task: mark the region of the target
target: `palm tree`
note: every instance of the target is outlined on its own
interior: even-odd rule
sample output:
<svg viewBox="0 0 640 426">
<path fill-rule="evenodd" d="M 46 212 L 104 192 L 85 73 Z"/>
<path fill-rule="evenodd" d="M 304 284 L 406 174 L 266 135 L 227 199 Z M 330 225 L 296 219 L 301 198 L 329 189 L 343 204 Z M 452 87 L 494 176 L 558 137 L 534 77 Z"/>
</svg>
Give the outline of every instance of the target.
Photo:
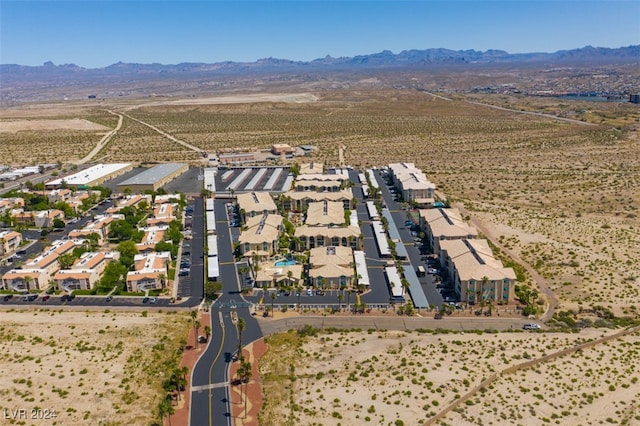
<svg viewBox="0 0 640 426">
<path fill-rule="evenodd" d="M 27 291 L 29 291 L 31 286 L 32 281 L 33 283 L 33 279 L 32 277 L 27 275 L 26 277 L 25 275 L 24 281 L 27 287 Z"/>
<path fill-rule="evenodd" d="M 166 278 L 167 278 L 165 274 L 164 273 L 160 273 L 158 276 L 158 278 L 161 284 L 162 288 L 165 288 L 166 282 Z"/>
<path fill-rule="evenodd" d="M 339 304 L 338 309 L 339 310 L 341 311 L 342 306 L 341 305 L 344 298 L 344 296 L 342 292 L 339 292 L 337 296 Z"/>
<path fill-rule="evenodd" d="M 194 348 L 196 348 L 197 350 L 198 345 L 198 341 L 196 322 L 197 324 L 197 314 L 198 316 L 197 310 L 192 310 L 190 313 L 191 320 L 193 324 L 194 330 L 194 341 L 195 339 Z"/>
<path fill-rule="evenodd" d="M 198 320 L 197 319 L 194 323 L 195 341 L 195 348 L 198 349 L 198 331 L 201 326 L 201 322 Z"/>
<path fill-rule="evenodd" d="M 237 373 L 240 379 L 240 385 L 242 390 L 242 383 L 246 384 L 245 385 L 244 400 L 245 408 L 245 413 L 244 417 L 246 418 L 247 412 L 247 394 L 248 382 L 250 381 L 252 374 L 252 366 L 250 362 L 243 360 L 240 367 L 238 369 Z"/>
<path fill-rule="evenodd" d="M 171 418 L 170 416 L 175 413 L 175 410 L 170 400 L 171 399 L 165 398 L 160 401 L 158 408 L 158 414 L 160 417 L 161 421 L 164 425 L 163 421 L 165 417 L 168 417 L 169 421 L 169 425 L 171 425 Z"/>
<path fill-rule="evenodd" d="M 242 334 L 246 327 L 244 318 L 239 318 L 237 324 L 238 331 L 239 335 L 238 354 L 238 359 L 242 362 L 244 358 L 243 359 L 242 350 Z"/>
<path fill-rule="evenodd" d="M 211 337 L 212 332 L 211 327 L 208 325 L 207 324 L 204 328 L 204 332 L 207 340 L 208 342 L 210 335 Z"/>
<path fill-rule="evenodd" d="M 271 308 L 272 316 L 274 316 L 274 300 L 275 300 L 277 296 L 275 291 L 271 293 Z"/>
</svg>

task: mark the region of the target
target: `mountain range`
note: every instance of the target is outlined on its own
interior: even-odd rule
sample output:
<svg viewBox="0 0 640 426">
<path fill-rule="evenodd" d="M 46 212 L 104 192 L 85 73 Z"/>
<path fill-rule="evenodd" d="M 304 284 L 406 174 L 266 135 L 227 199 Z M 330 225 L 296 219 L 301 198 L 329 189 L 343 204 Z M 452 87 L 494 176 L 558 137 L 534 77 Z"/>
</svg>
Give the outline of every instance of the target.
<svg viewBox="0 0 640 426">
<path fill-rule="evenodd" d="M 421 50 L 406 50 L 396 54 L 387 50 L 372 54 L 336 58 L 328 56 L 310 61 L 296 61 L 269 57 L 252 62 L 182 63 L 173 65 L 126 63 L 120 62 L 101 68 L 86 68 L 73 64 L 56 65 L 49 61 L 40 66 L 28 66 L 12 64 L 0 64 L 0 73 L 4 85 L 13 81 L 23 81 L 33 79 L 64 77 L 96 77 L 152 74 L 182 76 L 186 74 L 210 74 L 280 72 L 287 71 L 298 72 L 308 70 L 316 71 L 415 68 L 447 66 L 499 65 L 512 64 L 533 65 L 537 64 L 549 66 L 571 65 L 627 64 L 640 62 L 640 44 L 617 48 L 605 48 L 588 46 L 578 49 L 558 51 L 553 53 L 525 53 L 513 54 L 500 50 L 477 51 L 473 50 L 461 50 L 457 51 L 441 48 L 436 48 Z"/>
</svg>

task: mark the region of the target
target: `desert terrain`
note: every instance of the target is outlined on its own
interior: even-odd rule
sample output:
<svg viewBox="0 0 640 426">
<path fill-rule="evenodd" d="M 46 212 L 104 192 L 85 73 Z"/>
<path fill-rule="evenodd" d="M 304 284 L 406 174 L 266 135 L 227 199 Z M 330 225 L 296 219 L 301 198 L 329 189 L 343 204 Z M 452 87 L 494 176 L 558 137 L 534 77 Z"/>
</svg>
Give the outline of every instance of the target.
<svg viewBox="0 0 640 426">
<path fill-rule="evenodd" d="M 123 125 L 96 155 L 95 161 L 200 161 L 196 152 L 154 130 L 151 126 L 194 147 L 212 152 L 236 148 L 269 148 L 273 143 L 310 144 L 320 148 L 310 160 L 338 166 L 338 145 L 345 145 L 345 163 L 355 167 L 372 167 L 400 161 L 413 161 L 438 186 L 439 194 L 457 206 L 501 251 L 501 255 L 527 267 L 529 285 L 550 288 L 558 305 L 541 291 L 540 305 L 556 307 L 548 326 L 563 328 L 580 324 L 613 327 L 601 315 L 636 319 L 640 282 L 640 231 L 637 224 L 640 205 L 640 110 L 637 105 L 484 95 L 435 95 L 415 90 L 381 90 L 372 83 L 350 91 L 341 89 L 299 93 L 260 100 L 243 94 L 234 100 L 226 93 L 223 100 L 131 100 L 58 104 L 53 107 L 8 108 L 1 112 L 0 123 L 48 120 L 1 135 L 0 156 L 5 163 L 76 162 L 90 152 L 122 116 Z M 263 368 L 265 384 L 271 377 L 296 379 L 270 381 L 282 386 L 265 388 L 265 415 L 261 424 L 283 424 L 272 419 L 290 418 L 292 424 L 362 424 L 369 417 L 371 424 L 412 424 L 412 419 L 432 417 L 487 377 L 510 366 L 614 332 L 606 328 L 588 329 L 579 333 L 447 334 L 374 334 L 358 333 L 322 335 L 304 344 L 274 336 L 269 345 L 272 354 L 295 360 L 276 373 L 267 360 Z M 497 378 L 485 392 L 478 392 L 440 420 L 447 424 L 562 424 L 614 422 L 638 423 L 635 346 L 638 339 L 634 334 Z M 47 349 L 48 338 L 31 346 L 37 334 L 26 334 L 34 318 L 57 319 L 61 313 L 14 313 L 23 318 L 21 327 L 22 343 L 13 338 L 5 343 L 25 351 L 44 346 L 39 354 L 3 374 L 0 388 L 33 393 L 26 383 L 18 383 L 29 371 L 61 369 L 62 359 L 36 365 Z M 150 417 L 138 417 L 121 400 L 124 393 L 114 374 L 101 369 L 93 391 L 86 391 L 90 378 L 82 376 L 85 396 L 96 397 L 98 383 L 108 386 L 114 401 L 76 407 L 71 424 L 82 424 L 84 416 L 99 423 L 110 407 L 121 411 L 112 420 L 124 424 L 146 424 Z M 62 403 L 54 389 L 70 390 L 58 373 L 31 378 L 31 386 L 49 387 L 50 403 Z M 76 316 L 60 326 L 68 340 L 66 351 L 75 350 L 81 328 L 88 320 Z M 84 120 L 105 127 L 69 128 L 62 124 L 42 129 L 51 120 Z M 125 335 L 150 329 L 136 323 L 119 327 Z M 134 352 L 142 340 L 130 338 Z M 553 114 L 579 122 L 554 120 Z M 108 355 L 95 356 L 90 362 L 108 359 Z M 523 110 L 547 115 L 521 114 Z M 285 393 L 296 388 L 292 399 Z M 155 342 L 151 333 L 144 341 Z"/>
<path fill-rule="evenodd" d="M 511 424 L 515 425 L 572 424 L 594 425 L 607 423 L 636 424 L 640 423 L 638 369 L 637 333 L 619 336 L 619 331 L 606 329 L 588 329 L 578 333 L 535 333 L 521 332 L 493 333 L 371 331 L 367 332 L 331 331 L 303 337 L 293 331 L 266 338 L 270 348 L 259 364 L 266 402 L 260 415 L 260 424 L 349 425 L 363 424 L 392 425 L 440 424 L 463 425 Z M 590 341 L 595 346 L 572 350 L 577 346 Z M 551 359 L 527 366 L 545 355 Z"/>
<path fill-rule="evenodd" d="M 113 425 L 148 425 L 158 420 L 157 409 L 160 398 L 164 396 L 162 385 L 166 373 L 176 366 L 181 353 L 180 340 L 186 337 L 190 327 L 186 314 L 177 313 L 127 312 L 112 310 L 86 312 L 42 308 L 22 311 L 3 310 L 0 315 L 0 346 L 4 359 L 0 370 L 1 424 Z M 32 419 L 30 410 L 39 408 L 56 415 L 47 419 Z M 21 419 L 11 414 L 26 408 L 28 417 Z"/>
</svg>

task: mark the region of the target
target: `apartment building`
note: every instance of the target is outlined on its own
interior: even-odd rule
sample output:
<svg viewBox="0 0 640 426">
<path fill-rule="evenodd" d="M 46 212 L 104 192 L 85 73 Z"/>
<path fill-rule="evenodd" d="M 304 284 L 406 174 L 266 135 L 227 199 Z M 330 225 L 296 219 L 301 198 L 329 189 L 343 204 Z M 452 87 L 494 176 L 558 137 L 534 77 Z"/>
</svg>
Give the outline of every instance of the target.
<svg viewBox="0 0 640 426">
<path fill-rule="evenodd" d="M 421 205 L 434 205 L 434 199 L 436 186 L 428 180 L 422 171 L 415 167 L 414 163 L 394 163 L 389 165 L 389 172 L 395 187 L 401 194 L 404 201 L 411 202 L 415 202 Z"/>
<path fill-rule="evenodd" d="M 55 242 L 48 248 L 35 258 L 29 260 L 22 265 L 22 270 L 43 270 L 48 274 L 47 282 L 60 267 L 58 259 L 61 255 L 72 252 L 74 248 L 78 246 L 80 243 L 69 240 L 59 240 Z"/>
<path fill-rule="evenodd" d="M 119 201 L 118 204 L 107 209 L 105 213 L 108 214 L 116 214 L 122 209 L 126 207 L 138 207 L 141 202 L 146 201 L 147 206 L 151 206 L 152 200 L 152 196 L 149 194 L 137 194 L 135 195 L 127 196 Z"/>
<path fill-rule="evenodd" d="M 487 241 L 483 239 L 455 239 L 440 241 L 441 252 L 440 259 L 442 267 L 446 269 L 453 283 L 457 295 L 462 302 L 477 303 L 508 303 L 513 302 L 515 298 L 514 289 L 516 281 L 516 276 L 513 269 L 504 267 L 500 260 L 495 259 Z"/>
<path fill-rule="evenodd" d="M 458 209 L 453 208 L 447 209 L 438 208 L 436 209 L 419 209 L 419 222 L 420 228 L 425 232 L 427 240 L 434 253 L 440 254 L 440 242 L 445 240 L 462 239 L 472 239 L 477 238 L 478 232 L 474 227 L 467 224 L 463 219 Z"/>
<path fill-rule="evenodd" d="M 143 292 L 148 290 L 165 288 L 168 275 L 168 266 L 171 262 L 171 256 L 170 252 L 154 252 L 150 253 L 144 253 L 135 255 L 134 260 L 134 271 L 128 272 L 126 281 L 127 285 L 127 291 L 132 292 Z"/>
<path fill-rule="evenodd" d="M 259 216 L 266 214 L 277 214 L 277 207 L 271 195 L 267 192 L 249 192 L 240 194 L 237 197 L 237 204 L 243 216 L 243 221 L 247 222 L 248 218 Z"/>
<path fill-rule="evenodd" d="M 43 290 L 49 287 L 50 276 L 46 270 L 40 269 L 11 269 L 4 274 L 2 278 L 2 287 L 6 290 L 25 292 L 36 290 Z"/>
<path fill-rule="evenodd" d="M 249 217 L 246 223 L 246 230 L 242 231 L 238 240 L 241 253 L 245 256 L 250 256 L 257 255 L 263 258 L 274 255 L 279 250 L 279 240 L 283 230 L 283 219 L 281 215 L 264 213 L 260 216 Z"/>
<path fill-rule="evenodd" d="M 345 224 L 345 211 L 342 203 L 338 201 L 324 201 L 320 202 L 311 202 L 308 206 L 305 223 L 310 226 L 339 226 Z"/>
<path fill-rule="evenodd" d="M 36 227 L 43 228 L 50 228 L 54 226 L 54 221 L 57 219 L 64 221 L 65 217 L 64 212 L 56 209 L 51 209 L 53 210 L 49 210 L 34 212 L 34 223 Z"/>
<path fill-rule="evenodd" d="M 124 215 L 118 214 L 112 215 L 100 215 L 95 217 L 94 221 L 87 223 L 83 228 L 70 231 L 68 235 L 70 240 L 80 240 L 84 239 L 91 234 L 97 234 L 99 237 L 98 244 L 103 245 L 107 240 L 111 224 L 115 221 L 124 219 Z"/>
<path fill-rule="evenodd" d="M 151 217 L 147 219 L 147 226 L 167 225 L 172 221 L 177 219 L 176 213 L 178 206 L 177 204 L 167 203 L 163 203 L 154 205 L 153 211 Z"/>
<path fill-rule="evenodd" d="M 0 231 L 0 257 L 15 252 L 20 246 L 23 240 L 22 238 L 22 234 L 18 232 L 10 230 Z"/>
<path fill-rule="evenodd" d="M 89 252 L 83 254 L 72 266 L 70 269 L 60 270 L 54 275 L 54 279 L 59 289 L 69 292 L 76 290 L 91 290 L 99 280 L 107 265 L 111 261 L 119 258 L 120 252 Z"/>
<path fill-rule="evenodd" d="M 295 229 L 295 237 L 297 237 L 299 243 L 297 249 L 299 251 L 304 251 L 308 249 L 312 249 L 317 247 L 336 246 L 355 248 L 361 247 L 362 243 L 360 229 L 352 226 L 313 226 L 303 225 Z"/>
<path fill-rule="evenodd" d="M 354 270 L 354 263 L 353 252 L 350 247 L 331 246 L 325 247 L 317 247 L 310 250 L 309 267 L 309 278 L 313 286 L 321 288 L 342 288 L 351 286 Z"/>
<path fill-rule="evenodd" d="M 351 189 L 343 189 L 337 192 L 333 192 L 327 191 L 323 192 L 309 191 L 289 191 L 284 194 L 283 198 L 283 206 L 285 210 L 300 212 L 306 210 L 309 204 L 315 202 L 322 202 L 326 201 L 331 202 L 338 201 L 342 203 L 344 209 L 351 209 L 352 205 L 353 195 Z"/>
<path fill-rule="evenodd" d="M 141 229 L 144 233 L 143 237 L 140 243 L 136 244 L 136 247 L 140 253 L 146 252 L 150 252 L 155 251 L 155 246 L 160 242 L 164 241 L 165 234 L 169 227 L 166 225 L 161 226 L 149 226 Z"/>
</svg>

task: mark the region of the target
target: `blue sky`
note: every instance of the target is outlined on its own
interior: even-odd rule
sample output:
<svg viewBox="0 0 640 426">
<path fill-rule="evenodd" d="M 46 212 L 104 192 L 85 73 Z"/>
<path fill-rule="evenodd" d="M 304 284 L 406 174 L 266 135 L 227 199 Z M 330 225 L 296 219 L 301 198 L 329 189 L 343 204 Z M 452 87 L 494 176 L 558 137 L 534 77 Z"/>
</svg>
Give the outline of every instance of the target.
<svg viewBox="0 0 640 426">
<path fill-rule="evenodd" d="M 326 56 L 351 56 L 390 50 L 396 53 L 406 49 L 446 48 L 457 50 L 503 49 L 511 53 L 534 52 L 550 52 L 587 46 L 616 47 L 640 44 L 640 0 L 617 1 L 483 1 L 241 1 L 104 1 L 88 0 L 77 2 L 60 1 L 0 0 L 0 64 L 40 65 L 50 60 L 56 64 L 73 63 L 89 68 L 106 66 L 119 61 L 126 62 L 173 64 L 183 62 L 254 61 L 261 58 L 272 57 L 304 61 Z"/>
</svg>

